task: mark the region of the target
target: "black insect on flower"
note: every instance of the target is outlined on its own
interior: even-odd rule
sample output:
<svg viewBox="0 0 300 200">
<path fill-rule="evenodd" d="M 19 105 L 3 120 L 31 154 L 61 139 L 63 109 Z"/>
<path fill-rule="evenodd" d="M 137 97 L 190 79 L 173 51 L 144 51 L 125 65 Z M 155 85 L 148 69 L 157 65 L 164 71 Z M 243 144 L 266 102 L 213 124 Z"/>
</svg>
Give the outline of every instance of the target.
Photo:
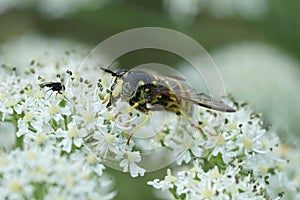
<svg viewBox="0 0 300 200">
<path fill-rule="evenodd" d="M 62 91 L 66 90 L 65 89 L 65 87 L 63 83 L 61 82 L 44 82 L 46 83 L 42 83 L 38 85 L 42 88 L 46 88 L 44 87 L 50 88 L 45 92 L 52 91 L 49 97 L 54 93 L 52 92 L 56 92 L 56 96 L 58 94 L 62 94 Z"/>
</svg>

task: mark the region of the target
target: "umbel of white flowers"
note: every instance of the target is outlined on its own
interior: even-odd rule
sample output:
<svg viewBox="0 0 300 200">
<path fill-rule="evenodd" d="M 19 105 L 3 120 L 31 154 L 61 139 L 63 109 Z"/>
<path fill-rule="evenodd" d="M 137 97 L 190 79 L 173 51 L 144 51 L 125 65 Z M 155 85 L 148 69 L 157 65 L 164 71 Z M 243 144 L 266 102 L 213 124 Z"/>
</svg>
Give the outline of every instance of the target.
<svg viewBox="0 0 300 200">
<path fill-rule="evenodd" d="M 43 74 L 39 74 L 38 66 L 33 65 L 24 73 L 18 76 L 15 70 L 5 66 L 1 67 L 0 98 L 0 117 L 2 121 L 13 124 L 16 128 L 16 142 L 11 151 L 2 151 L 0 159 L 0 195 L 1 199 L 21 198 L 26 199 L 53 199 L 54 197 L 92 199 L 112 199 L 116 193 L 110 191 L 111 179 L 104 174 L 103 160 L 109 157 L 125 172 L 129 172 L 132 177 L 143 176 L 145 171 L 139 164 L 143 158 L 141 154 L 145 149 L 149 150 L 166 147 L 175 151 L 179 149 L 185 149 L 182 156 L 177 159 L 172 173 L 169 169 L 164 180 L 156 179 L 147 183 L 156 189 L 160 189 L 171 198 L 180 199 L 299 199 L 299 170 L 289 166 L 285 153 L 286 149 L 281 144 L 275 133 L 265 128 L 261 115 L 253 113 L 247 105 L 242 103 L 237 103 L 232 100 L 224 100 L 229 104 L 237 109 L 236 113 L 230 115 L 199 108 L 198 117 L 204 131 L 217 134 L 205 134 L 194 130 L 189 123 L 183 120 L 179 126 L 172 120 L 166 122 L 160 134 L 150 139 L 147 145 L 140 146 L 138 141 L 132 140 L 126 146 L 127 138 L 126 131 L 134 128 L 136 121 L 141 117 L 140 113 L 134 111 L 130 116 L 127 112 L 117 120 L 113 117 L 122 109 L 125 103 L 119 102 L 109 110 L 102 102 L 108 88 L 99 80 L 96 85 L 79 76 L 76 70 L 63 72 L 53 83 L 61 83 L 65 86 L 63 91 L 52 88 L 40 87 L 44 81 Z M 51 89 L 56 91 L 52 94 Z"/>
</svg>

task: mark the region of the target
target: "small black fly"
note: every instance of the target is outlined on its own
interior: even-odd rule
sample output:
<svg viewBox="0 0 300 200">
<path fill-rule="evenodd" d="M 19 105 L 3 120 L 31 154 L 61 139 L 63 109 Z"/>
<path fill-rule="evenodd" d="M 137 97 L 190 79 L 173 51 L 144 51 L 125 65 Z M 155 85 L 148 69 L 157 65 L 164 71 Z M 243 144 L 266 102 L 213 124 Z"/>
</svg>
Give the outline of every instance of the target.
<svg viewBox="0 0 300 200">
<path fill-rule="evenodd" d="M 65 87 L 62 82 L 44 82 L 46 83 L 42 83 L 38 85 L 42 88 L 46 88 L 45 87 L 49 88 L 46 92 L 50 91 L 51 90 L 52 92 L 50 96 L 49 97 L 51 96 L 53 92 L 56 92 L 56 96 L 58 94 L 62 94 L 62 91 L 66 90 L 65 89 Z"/>
</svg>

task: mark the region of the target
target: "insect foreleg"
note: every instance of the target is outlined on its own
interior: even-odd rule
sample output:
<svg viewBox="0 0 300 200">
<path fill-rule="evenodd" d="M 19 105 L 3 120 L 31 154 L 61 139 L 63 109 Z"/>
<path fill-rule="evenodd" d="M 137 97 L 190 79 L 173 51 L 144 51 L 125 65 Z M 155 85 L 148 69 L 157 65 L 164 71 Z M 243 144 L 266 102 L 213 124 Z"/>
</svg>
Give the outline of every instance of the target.
<svg viewBox="0 0 300 200">
<path fill-rule="evenodd" d="M 136 103 L 129 108 L 125 110 L 119 112 L 115 115 L 115 119 L 120 115 L 125 113 L 132 112 L 134 108 L 138 107 L 139 105 L 140 104 L 136 102 Z"/>
<path fill-rule="evenodd" d="M 150 119 L 151 112 L 148 112 L 148 114 L 145 119 L 136 126 L 132 131 L 129 137 L 128 138 L 126 145 L 128 146 L 130 142 L 131 139 L 136 132 Z"/>
</svg>

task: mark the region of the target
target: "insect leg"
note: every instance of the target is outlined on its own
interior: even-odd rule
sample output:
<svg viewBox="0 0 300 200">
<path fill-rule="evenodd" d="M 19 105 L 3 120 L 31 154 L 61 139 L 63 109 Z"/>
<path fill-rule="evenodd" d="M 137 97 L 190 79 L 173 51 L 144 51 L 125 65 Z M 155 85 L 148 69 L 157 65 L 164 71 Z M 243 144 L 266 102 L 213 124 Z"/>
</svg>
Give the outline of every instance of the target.
<svg viewBox="0 0 300 200">
<path fill-rule="evenodd" d="M 110 94 L 106 94 L 108 95 L 105 95 L 104 100 L 103 98 L 102 104 L 105 104 L 110 98 Z"/>
<path fill-rule="evenodd" d="M 204 133 L 203 129 L 198 125 L 195 125 L 190 118 L 185 112 L 182 111 L 180 112 L 183 117 L 190 123 L 190 125 L 202 132 Z"/>
<path fill-rule="evenodd" d="M 181 114 L 191 125 L 192 126 L 197 129 L 203 133 L 208 134 L 212 136 L 217 136 L 218 134 L 213 133 L 206 131 L 203 130 L 200 126 L 193 123 L 191 119 L 185 112 L 182 111 L 180 112 Z"/>
<path fill-rule="evenodd" d="M 45 99 L 48 100 L 49 100 L 49 99 L 52 95 L 54 91 L 51 91 L 51 94 Z M 52 89 L 48 90 L 47 91 L 47 92 L 51 90 Z"/>
<path fill-rule="evenodd" d="M 198 125 L 194 124 L 190 118 L 185 112 L 182 111 L 180 112 L 183 117 L 190 123 L 190 125 L 197 129 L 203 133 L 207 134 L 206 133 L 212 136 L 217 136 L 218 134 L 213 133 L 206 131 L 205 131 Z"/>
<path fill-rule="evenodd" d="M 132 112 L 132 110 L 138 106 L 139 106 L 139 102 L 138 104 L 137 102 L 129 108 L 123 111 L 118 112 L 115 116 L 116 119 L 119 115 L 120 115 L 125 113 Z"/>
<path fill-rule="evenodd" d="M 133 130 L 128 138 L 126 145 L 128 146 L 130 142 L 130 141 L 133 136 L 138 130 L 139 129 L 150 119 L 151 112 L 148 112 L 148 114 L 145 119 L 134 128 L 134 130 Z"/>
</svg>

